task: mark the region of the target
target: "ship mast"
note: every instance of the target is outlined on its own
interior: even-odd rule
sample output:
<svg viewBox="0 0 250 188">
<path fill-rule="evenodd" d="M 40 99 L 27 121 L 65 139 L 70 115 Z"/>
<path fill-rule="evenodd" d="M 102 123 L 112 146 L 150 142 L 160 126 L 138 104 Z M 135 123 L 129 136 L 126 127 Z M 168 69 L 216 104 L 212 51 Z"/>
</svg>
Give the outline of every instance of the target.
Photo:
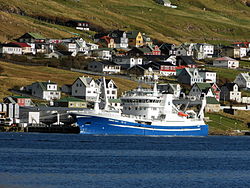
<svg viewBox="0 0 250 188">
<path fill-rule="evenodd" d="M 107 96 L 107 91 L 106 80 L 104 76 L 102 79 L 103 85 L 104 99 L 104 110 L 108 110 L 108 106 L 109 104 Z"/>
</svg>

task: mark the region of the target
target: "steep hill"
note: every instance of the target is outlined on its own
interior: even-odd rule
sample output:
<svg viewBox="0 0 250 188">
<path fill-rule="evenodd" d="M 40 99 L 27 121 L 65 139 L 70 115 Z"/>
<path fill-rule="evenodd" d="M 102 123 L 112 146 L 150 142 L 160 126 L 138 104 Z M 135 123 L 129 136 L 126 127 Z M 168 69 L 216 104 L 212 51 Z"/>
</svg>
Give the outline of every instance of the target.
<svg viewBox="0 0 250 188">
<path fill-rule="evenodd" d="M 149 34 L 151 37 L 168 42 L 174 42 L 193 41 L 197 42 L 202 41 L 213 41 L 214 43 L 237 40 L 250 40 L 250 9 L 248 0 L 172 0 L 172 3 L 178 6 L 177 10 L 161 6 L 153 0 L 59 0 L 0 0 L 0 41 L 5 41 L 10 40 L 20 35 L 25 32 L 31 31 L 40 32 L 48 37 L 62 37 L 73 36 L 67 30 L 71 31 L 73 30 L 63 26 L 59 26 L 54 23 L 60 23 L 70 19 L 75 19 L 86 20 L 106 29 L 122 29 L 126 30 L 137 29 Z"/>
</svg>

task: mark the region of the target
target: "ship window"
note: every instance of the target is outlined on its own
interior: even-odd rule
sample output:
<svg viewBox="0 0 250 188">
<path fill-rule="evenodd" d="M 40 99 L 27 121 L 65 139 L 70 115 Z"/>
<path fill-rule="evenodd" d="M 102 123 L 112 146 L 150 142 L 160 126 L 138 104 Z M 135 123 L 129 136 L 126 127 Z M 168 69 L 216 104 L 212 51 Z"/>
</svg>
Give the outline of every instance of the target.
<svg viewBox="0 0 250 188">
<path fill-rule="evenodd" d="M 135 107 L 135 110 L 138 110 L 138 107 Z"/>
</svg>

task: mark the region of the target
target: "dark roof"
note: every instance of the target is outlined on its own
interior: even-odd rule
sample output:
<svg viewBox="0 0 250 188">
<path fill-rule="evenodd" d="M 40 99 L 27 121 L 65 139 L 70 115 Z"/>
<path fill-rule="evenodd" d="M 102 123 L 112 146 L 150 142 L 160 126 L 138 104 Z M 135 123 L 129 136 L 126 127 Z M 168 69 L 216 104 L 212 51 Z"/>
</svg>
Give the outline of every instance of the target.
<svg viewBox="0 0 250 188">
<path fill-rule="evenodd" d="M 139 31 L 130 31 L 125 34 L 127 34 L 127 38 L 134 39 L 132 38 L 136 38 L 139 33 Z"/>
<path fill-rule="evenodd" d="M 165 43 L 164 43 L 160 45 L 160 49 L 163 50 L 161 49 L 166 49 L 171 50 L 173 45 L 175 44 Z"/>
<path fill-rule="evenodd" d="M 238 85 L 235 83 L 226 83 L 222 86 L 223 88 L 223 86 L 228 88 L 229 91 L 232 91 L 234 86 L 234 85 Z"/>
<path fill-rule="evenodd" d="M 30 99 L 30 97 L 20 96 L 9 96 L 12 98 L 17 98 L 15 99 L 20 98 Z"/>
<path fill-rule="evenodd" d="M 102 60 L 104 61 L 100 61 L 98 62 L 104 65 L 119 65 L 115 63 L 107 60 Z"/>
<path fill-rule="evenodd" d="M 203 92 L 207 93 L 210 88 L 211 88 L 211 84 L 209 83 L 195 83 L 199 89 Z"/>
<path fill-rule="evenodd" d="M 152 53 L 151 49 L 146 47 L 147 48 L 142 47 L 144 48 L 138 48 L 138 50 L 144 53 Z"/>
<path fill-rule="evenodd" d="M 221 104 L 214 98 L 216 97 L 206 97 L 206 103 L 209 104 Z"/>
<path fill-rule="evenodd" d="M 95 40 L 96 39 L 99 39 L 100 38 L 108 35 L 108 33 L 98 33 L 94 35 Z"/>
<path fill-rule="evenodd" d="M 38 33 L 37 33 L 30 32 L 26 34 L 30 35 L 32 38 L 37 39 L 45 39 L 45 37 Z M 24 36 L 24 35 L 23 34 L 23 36 Z"/>
<path fill-rule="evenodd" d="M 154 64 L 158 66 L 163 66 L 161 65 L 166 66 L 177 66 L 172 64 L 173 63 L 167 62 L 159 61 L 157 62 L 151 62 Z"/>
<path fill-rule="evenodd" d="M 6 47 L 17 47 L 22 48 L 18 45 L 13 43 L 9 43 L 5 44 L 1 44 L 1 46 Z"/>
<path fill-rule="evenodd" d="M 159 67 L 153 64 L 149 63 L 150 64 L 140 65 L 136 65 L 128 69 L 129 70 L 134 68 L 138 68 L 144 70 L 148 70 L 146 69 L 152 68 L 152 70 L 159 70 Z"/>
<path fill-rule="evenodd" d="M 145 60 L 149 60 L 153 61 L 158 60 L 166 60 L 171 56 L 169 55 L 145 55 L 144 58 Z"/>
<path fill-rule="evenodd" d="M 181 65 L 194 65 L 198 64 L 195 62 L 191 56 L 177 56 L 176 59 L 178 63 L 181 63 Z"/>
<path fill-rule="evenodd" d="M 78 98 L 72 97 L 67 97 L 54 101 L 57 102 L 87 102 L 83 100 Z"/>
<path fill-rule="evenodd" d="M 119 30 L 115 30 L 110 33 L 109 34 L 108 36 L 112 38 L 118 38 L 119 36 L 119 38 L 123 36 L 123 33 L 126 32 L 121 30 L 117 29 Z"/>
<path fill-rule="evenodd" d="M 73 52 L 65 51 L 56 51 L 65 56 L 71 56 Z"/>
</svg>

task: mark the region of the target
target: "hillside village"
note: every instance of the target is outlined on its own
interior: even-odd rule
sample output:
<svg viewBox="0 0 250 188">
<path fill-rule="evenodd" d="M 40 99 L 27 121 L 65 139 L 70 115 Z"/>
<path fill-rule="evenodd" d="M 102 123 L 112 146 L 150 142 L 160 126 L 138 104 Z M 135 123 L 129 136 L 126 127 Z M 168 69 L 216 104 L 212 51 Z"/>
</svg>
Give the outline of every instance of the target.
<svg viewBox="0 0 250 188">
<path fill-rule="evenodd" d="M 160 42 L 153 40 L 145 33 L 138 31 L 126 31 L 117 29 L 106 33 L 96 33 L 91 40 L 94 42 L 88 42 L 82 38 L 78 37 L 70 38 L 60 38 L 54 39 L 45 37 L 38 33 L 26 33 L 9 43 L 1 43 L 0 48 L 1 60 L 13 63 L 30 65 L 48 62 L 45 66 L 50 66 L 88 74 L 88 77 L 80 77 L 75 80 L 72 80 L 72 84 L 66 84 L 61 87 L 52 80 L 45 80 L 42 82 L 36 82 L 30 85 L 24 85 L 12 90 L 14 96 L 8 96 L 3 100 L 2 111 L 5 103 L 16 104 L 23 107 L 28 106 L 35 106 L 31 98 L 48 101 L 47 105 L 55 107 L 80 108 L 91 107 L 98 97 L 100 92 L 102 96 L 104 92 L 100 89 L 103 84 L 102 79 L 93 79 L 91 75 L 105 76 L 110 75 L 126 79 L 135 80 L 147 84 L 158 83 L 158 90 L 174 94 L 175 99 L 184 99 L 194 101 L 206 98 L 206 112 L 218 112 L 223 109 L 224 105 L 249 109 L 250 97 L 248 95 L 250 87 L 250 76 L 248 67 L 243 67 L 239 64 L 250 62 L 250 42 L 233 42 L 230 46 L 201 43 L 185 43 L 178 45 Z M 106 81 L 107 93 L 110 105 L 117 109 L 122 110 L 122 105 L 118 95 L 119 89 L 114 81 L 111 79 Z M 222 70 L 237 70 L 241 72 L 230 82 L 218 78 L 218 72 L 210 68 L 222 68 Z M 77 30 L 88 31 L 90 22 L 72 20 L 69 25 Z M 4 113 L 2 117 L 7 116 Z"/>
</svg>

